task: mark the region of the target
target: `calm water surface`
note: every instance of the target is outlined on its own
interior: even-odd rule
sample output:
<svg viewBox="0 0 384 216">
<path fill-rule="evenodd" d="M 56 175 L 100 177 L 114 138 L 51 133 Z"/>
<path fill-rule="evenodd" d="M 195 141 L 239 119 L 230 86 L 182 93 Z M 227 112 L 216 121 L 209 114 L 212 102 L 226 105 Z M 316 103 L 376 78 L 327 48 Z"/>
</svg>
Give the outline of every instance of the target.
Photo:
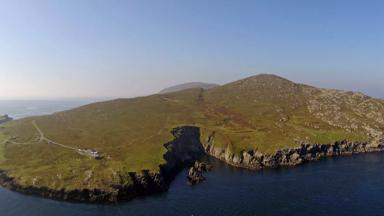
<svg viewBox="0 0 384 216">
<path fill-rule="evenodd" d="M 56 201 L 16 193 L 0 188 L 0 216 L 38 216 L 43 215 L 72 216 L 137 215 L 240 215 L 377 215 L 384 215 L 384 154 L 375 153 L 341 158 L 331 158 L 293 168 L 261 171 L 255 172 L 232 168 L 218 161 L 212 161 L 215 167 L 213 171 L 206 174 L 207 181 L 199 185 L 192 187 L 186 183 L 186 176 L 187 170 L 183 170 L 172 183 L 169 191 L 160 195 L 149 197 L 112 205 L 79 204 Z M 10 104 L 4 106 L 5 102 L 0 103 L 0 113 L 8 113 L 15 117 L 21 117 L 39 114 L 46 114 L 81 105 L 86 102 L 59 102 L 55 104 L 44 102 Z"/>
<path fill-rule="evenodd" d="M 53 215 L 57 216 L 84 215 L 94 216 L 103 215 L 235 215 L 384 215 L 384 154 L 374 153 L 334 159 L 327 159 L 293 168 L 253 172 L 232 168 L 220 162 L 214 161 L 215 169 L 206 175 L 207 181 L 199 185 L 191 187 L 186 182 L 186 176 L 187 170 L 183 170 L 172 183 L 169 191 L 160 195 L 138 199 L 128 202 L 110 205 L 80 204 L 61 202 L 24 195 L 6 190 L 0 188 L 0 214 L 6 216 L 37 215 Z"/>
<path fill-rule="evenodd" d="M 65 110 L 80 106 L 97 101 L 102 99 L 85 99 L 67 100 L 63 100 L 57 99 L 59 100 L 0 100 L 0 115 L 7 114 L 16 119 L 22 118 L 30 116 L 45 115 L 50 114 L 56 112 Z"/>
</svg>

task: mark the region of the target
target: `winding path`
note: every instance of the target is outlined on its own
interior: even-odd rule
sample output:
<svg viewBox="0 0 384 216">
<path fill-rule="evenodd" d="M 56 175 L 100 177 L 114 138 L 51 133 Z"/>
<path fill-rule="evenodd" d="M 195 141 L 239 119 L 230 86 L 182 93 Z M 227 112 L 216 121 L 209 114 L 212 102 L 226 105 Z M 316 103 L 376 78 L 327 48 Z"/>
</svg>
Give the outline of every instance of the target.
<svg viewBox="0 0 384 216">
<path fill-rule="evenodd" d="M 45 136 L 41 129 L 40 129 L 37 124 L 33 119 L 32 123 L 35 128 L 39 133 L 40 134 L 39 143 L 43 142 L 44 141 L 48 143 L 49 144 L 51 144 L 59 146 L 63 148 L 65 148 L 77 151 L 79 150 L 73 147 L 56 142 L 51 140 L 46 137 Z"/>
</svg>

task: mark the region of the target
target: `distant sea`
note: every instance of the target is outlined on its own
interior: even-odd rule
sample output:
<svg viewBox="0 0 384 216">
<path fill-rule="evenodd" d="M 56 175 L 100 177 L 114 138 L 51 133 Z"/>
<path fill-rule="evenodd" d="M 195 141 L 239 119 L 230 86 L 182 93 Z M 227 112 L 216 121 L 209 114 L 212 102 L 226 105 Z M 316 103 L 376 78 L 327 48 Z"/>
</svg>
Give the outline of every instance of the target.
<svg viewBox="0 0 384 216">
<path fill-rule="evenodd" d="M 94 102 L 103 100 L 101 99 L 71 99 L 73 100 L 65 99 L 58 99 L 56 100 L 0 100 L 0 115 L 8 114 L 10 116 L 15 119 L 18 119 L 31 116 L 46 115 L 61 111 L 67 110 Z"/>
</svg>

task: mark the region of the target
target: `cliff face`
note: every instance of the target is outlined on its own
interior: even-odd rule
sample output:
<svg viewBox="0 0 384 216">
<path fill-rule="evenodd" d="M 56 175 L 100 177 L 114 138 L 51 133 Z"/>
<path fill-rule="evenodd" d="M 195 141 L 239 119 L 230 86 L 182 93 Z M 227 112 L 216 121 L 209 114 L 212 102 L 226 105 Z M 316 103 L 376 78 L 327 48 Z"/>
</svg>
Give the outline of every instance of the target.
<svg viewBox="0 0 384 216">
<path fill-rule="evenodd" d="M 128 186 L 120 185 L 116 185 L 117 194 L 114 198 L 114 200 L 126 200 L 134 197 L 152 194 L 162 192 L 167 190 L 170 183 L 179 172 L 183 168 L 190 165 L 205 154 L 204 149 L 200 141 L 200 130 L 196 127 L 186 126 L 182 127 L 174 128 L 171 132 L 175 138 L 173 141 L 164 144 L 164 146 L 167 150 L 164 156 L 166 163 L 160 166 L 160 172 L 156 173 L 145 170 L 140 174 L 136 173 L 130 173 L 130 176 L 134 183 Z"/>
<path fill-rule="evenodd" d="M 185 127 L 179 127 L 172 130 L 172 133 L 175 138 L 173 141 L 164 145 L 167 150 L 166 154 L 164 155 L 164 159 L 168 162 L 165 164 L 160 166 L 161 168 L 161 173 L 167 176 L 172 176 L 175 171 L 179 170 L 191 164 L 205 154 L 203 146 L 200 141 L 200 130 L 196 127 L 187 126 Z"/>
<path fill-rule="evenodd" d="M 199 128 L 186 126 L 187 127 L 179 127 L 172 130 L 172 133 L 175 138 L 173 141 L 169 142 L 163 146 L 168 150 L 164 155 L 164 159 L 168 162 L 160 166 L 160 172 L 152 172 L 148 170 L 144 170 L 140 173 L 134 172 L 129 173 L 129 177 L 133 182 L 129 184 L 113 185 L 114 191 L 104 191 L 96 188 L 92 189 L 64 190 L 66 189 L 57 190 L 44 187 L 37 187 L 29 185 L 28 186 L 20 184 L 15 178 L 8 176 L 7 172 L 0 170 L 0 185 L 6 188 L 23 193 L 55 199 L 84 202 L 112 202 L 120 200 L 128 200 L 135 197 L 148 195 L 165 191 L 168 189 L 169 184 L 177 173 L 183 168 L 191 164 L 202 156 L 204 155 L 204 149 L 200 141 L 200 133 Z"/>
<path fill-rule="evenodd" d="M 212 136 L 205 145 L 205 149 L 208 154 L 227 163 L 237 167 L 245 168 L 255 170 L 265 168 L 276 168 L 282 166 L 296 166 L 308 161 L 317 160 L 324 157 L 329 157 L 353 154 L 384 151 L 384 138 L 369 143 L 365 142 L 357 142 L 339 141 L 332 144 L 302 144 L 301 147 L 283 149 L 278 151 L 274 154 L 263 154 L 255 150 L 243 151 L 238 155 L 233 153 L 227 148 L 215 147 Z"/>
<path fill-rule="evenodd" d="M 135 197 L 152 194 L 166 190 L 167 188 L 162 176 L 158 173 L 152 173 L 145 171 L 141 173 L 130 173 L 130 177 L 133 179 L 134 183 L 129 185 L 118 185 L 114 186 L 116 190 L 111 192 L 95 188 L 96 189 L 85 189 L 67 190 L 63 189 L 59 190 L 43 187 L 37 187 L 29 185 L 28 186 L 20 184 L 17 180 L 7 175 L 6 171 L 0 171 L 0 184 L 4 187 L 19 192 L 32 195 L 36 195 L 48 198 L 61 200 L 81 202 L 114 202 L 120 200 L 127 200 Z"/>
</svg>

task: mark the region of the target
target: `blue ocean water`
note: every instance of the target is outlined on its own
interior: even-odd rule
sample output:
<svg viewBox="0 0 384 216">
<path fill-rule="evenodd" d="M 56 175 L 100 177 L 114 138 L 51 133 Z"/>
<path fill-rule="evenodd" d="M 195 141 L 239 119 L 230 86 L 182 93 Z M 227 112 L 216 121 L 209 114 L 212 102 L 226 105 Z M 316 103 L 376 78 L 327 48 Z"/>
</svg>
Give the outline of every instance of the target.
<svg viewBox="0 0 384 216">
<path fill-rule="evenodd" d="M 309 215 L 313 216 L 322 215 L 384 215 L 383 199 L 384 195 L 384 154 L 378 153 L 367 154 L 335 158 L 329 158 L 292 168 L 285 168 L 260 171 L 250 171 L 234 168 L 216 160 L 210 159 L 214 167 L 213 171 L 206 174 L 207 181 L 195 186 L 189 186 L 186 181 L 187 169 L 183 170 L 172 183 L 168 192 L 157 195 L 114 204 L 84 204 L 63 202 L 25 195 L 0 188 L 0 216 L 39 216 L 43 215 L 70 216 L 137 215 L 184 215 L 188 216 L 239 215 Z"/>
<path fill-rule="evenodd" d="M 0 100 L 0 115 L 8 114 L 13 118 L 17 119 L 27 117 L 29 116 L 44 115 L 73 108 L 100 100 L 101 99 L 81 99 L 67 100 L 63 100 L 57 99 L 59 100 Z"/>
<path fill-rule="evenodd" d="M 360 155 L 338 158 L 330 158 L 306 164 L 298 167 L 254 172 L 230 167 L 221 162 L 213 161 L 214 170 L 206 175 L 207 181 L 199 185 L 189 186 L 186 181 L 187 170 L 183 170 L 172 183 L 168 192 L 158 195 L 115 204 L 88 204 L 70 203 L 29 196 L 6 190 L 0 188 L 0 215 L 5 216 L 38 216 L 42 215 L 71 216 L 137 215 L 203 215 L 209 216 L 216 215 L 313 215 L 384 215 L 383 199 L 384 195 L 384 154 L 373 153 L 371 154 Z"/>
</svg>

